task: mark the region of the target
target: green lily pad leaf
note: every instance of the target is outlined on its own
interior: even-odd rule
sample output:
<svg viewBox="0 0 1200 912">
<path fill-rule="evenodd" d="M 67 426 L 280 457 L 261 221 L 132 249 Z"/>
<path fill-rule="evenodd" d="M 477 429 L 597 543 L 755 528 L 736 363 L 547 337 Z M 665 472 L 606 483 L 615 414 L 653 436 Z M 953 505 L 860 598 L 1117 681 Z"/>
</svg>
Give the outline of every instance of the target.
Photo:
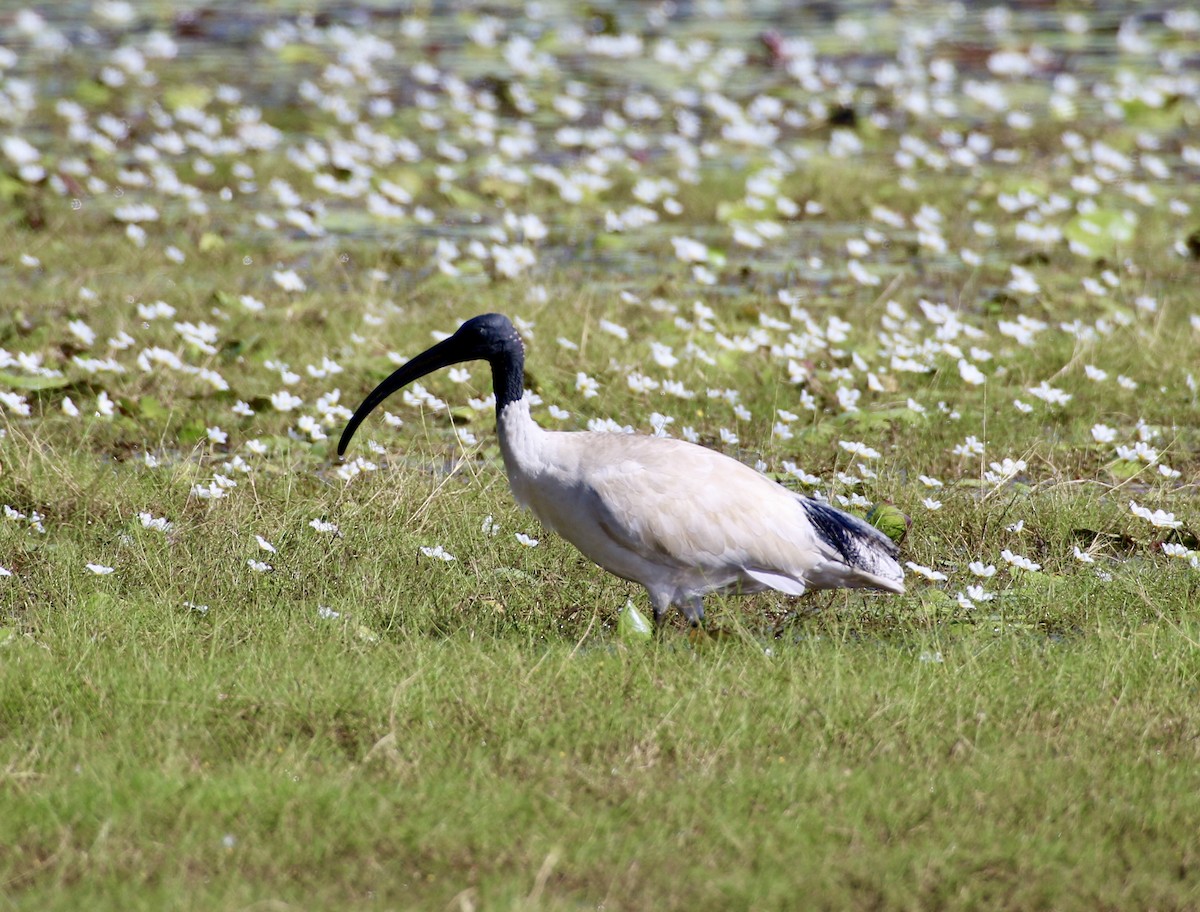
<svg viewBox="0 0 1200 912">
<path fill-rule="evenodd" d="M 629 599 L 619 615 L 617 630 L 619 638 L 629 641 L 643 641 L 650 640 L 653 636 L 653 627 L 643 614 L 634 605 Z"/>
<path fill-rule="evenodd" d="M 1119 459 L 1106 466 L 1106 471 L 1110 474 L 1117 478 L 1124 479 L 1131 478 L 1142 472 L 1145 466 L 1138 462 L 1129 460 Z"/>
<path fill-rule="evenodd" d="M 207 437 L 207 429 L 203 421 L 198 419 L 192 419 L 182 426 L 177 433 L 177 439 L 180 444 L 184 446 L 192 446 Z"/>
<path fill-rule="evenodd" d="M 63 388 L 69 385 L 70 381 L 65 376 L 29 376 L 0 372 L 0 385 L 12 388 L 34 391 Z"/>
<path fill-rule="evenodd" d="M 911 524 L 911 519 L 902 511 L 893 505 L 887 504 L 875 504 L 868 513 L 866 517 L 867 522 L 879 529 L 893 541 L 897 543 L 901 542 L 905 537 Z"/>
<path fill-rule="evenodd" d="M 226 243 L 224 239 L 219 235 L 213 232 L 204 232 L 201 236 L 198 243 L 198 248 L 201 253 L 207 253 L 223 249 Z"/>
<path fill-rule="evenodd" d="M 186 107 L 202 111 L 212 101 L 213 95 L 212 90 L 206 86 L 194 84 L 172 86 L 164 90 L 162 98 L 164 106 L 172 112 Z"/>
<path fill-rule="evenodd" d="M 278 57 L 281 63 L 290 65 L 306 63 L 319 65 L 325 62 L 325 56 L 316 48 L 308 45 L 294 44 L 288 44 L 278 49 Z"/>
<path fill-rule="evenodd" d="M 94 80 L 82 80 L 75 84 L 74 94 L 77 101 L 89 108 L 106 106 L 112 100 L 113 94 L 111 90 L 102 84 Z"/>
<path fill-rule="evenodd" d="M 156 398 L 152 396 L 143 396 L 138 401 L 138 410 L 143 418 L 155 421 L 164 420 L 168 417 L 169 413 L 168 409 Z"/>
<path fill-rule="evenodd" d="M 1063 230 L 1064 237 L 1073 244 L 1073 248 L 1093 258 L 1112 257 L 1119 248 L 1134 240 L 1138 217 L 1130 210 L 1099 209 L 1090 213 L 1077 215 L 1068 222 Z"/>
</svg>

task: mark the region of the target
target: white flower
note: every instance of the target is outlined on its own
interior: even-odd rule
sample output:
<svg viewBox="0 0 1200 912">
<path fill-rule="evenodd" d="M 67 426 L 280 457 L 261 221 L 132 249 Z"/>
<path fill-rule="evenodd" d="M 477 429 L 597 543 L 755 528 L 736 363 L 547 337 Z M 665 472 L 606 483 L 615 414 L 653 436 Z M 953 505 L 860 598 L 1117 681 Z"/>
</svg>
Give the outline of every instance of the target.
<svg viewBox="0 0 1200 912">
<path fill-rule="evenodd" d="M 985 445 L 972 435 L 967 437 L 964 443 L 955 446 L 952 454 L 960 456 L 982 455 L 985 451 Z"/>
<path fill-rule="evenodd" d="M 1007 526 L 1006 527 L 1006 531 L 1016 534 L 1022 532 L 1024 528 L 1025 522 L 1023 519 Z"/>
<path fill-rule="evenodd" d="M 284 390 L 271 394 L 270 399 L 273 407 L 279 411 L 290 411 L 298 407 L 303 404 L 303 400 L 286 390 Z"/>
<path fill-rule="evenodd" d="M 993 565 L 986 565 L 979 561 L 973 561 L 968 566 L 969 571 L 977 577 L 986 578 L 992 577 L 996 572 L 996 567 Z"/>
<path fill-rule="evenodd" d="M 1194 553 L 1185 546 L 1180 544 L 1164 542 L 1160 545 L 1164 553 L 1171 557 L 1188 558 Z"/>
<path fill-rule="evenodd" d="M 523 533 L 515 533 L 515 537 L 518 542 L 527 547 L 533 548 L 538 546 L 539 540 Z"/>
<path fill-rule="evenodd" d="M 709 253 L 707 246 L 700 242 L 687 237 L 673 237 L 671 241 L 676 257 L 683 262 L 700 263 L 707 261 Z"/>
<path fill-rule="evenodd" d="M 1095 558 L 1090 553 L 1082 551 L 1077 545 L 1073 547 L 1074 557 L 1079 561 L 1090 564 L 1095 562 Z"/>
<path fill-rule="evenodd" d="M 138 516 L 141 523 L 144 528 L 165 533 L 172 527 L 172 523 L 168 521 L 165 517 L 155 518 L 150 512 L 139 512 Z"/>
<path fill-rule="evenodd" d="M 456 561 L 455 557 L 444 549 L 440 544 L 435 546 L 421 546 L 420 549 L 421 554 L 427 557 L 435 558 L 447 562 Z"/>
<path fill-rule="evenodd" d="M 936 489 L 944 486 L 944 483 L 939 479 L 923 474 L 918 477 L 920 482 L 927 487 Z"/>
<path fill-rule="evenodd" d="M 945 581 L 948 577 L 944 573 L 928 568 L 911 561 L 907 561 L 906 566 L 915 573 L 932 581 Z"/>
<path fill-rule="evenodd" d="M 319 518 L 314 518 L 309 523 L 310 527 L 320 533 L 328 533 L 336 535 L 340 535 L 339 527 L 335 523 L 322 520 Z"/>
<path fill-rule="evenodd" d="M 627 341 L 629 337 L 628 331 L 625 327 L 605 319 L 601 318 L 598 322 L 598 328 L 603 331 L 623 341 Z"/>
<path fill-rule="evenodd" d="M 982 384 L 987 380 L 986 375 L 973 364 L 964 359 L 960 358 L 958 362 L 958 368 L 961 378 L 967 383 L 973 385 L 978 385 Z"/>
<path fill-rule="evenodd" d="M 985 601 L 989 601 L 995 598 L 995 594 L 985 590 L 982 585 L 967 586 L 967 594 L 970 599 L 976 602 Z"/>
<path fill-rule="evenodd" d="M 582 372 L 578 372 L 576 376 L 575 390 L 581 392 L 584 398 L 591 398 L 598 395 L 599 383 L 593 378 Z"/>
<path fill-rule="evenodd" d="M 277 270 L 272 272 L 272 277 L 276 284 L 285 291 L 294 292 L 304 292 L 307 288 L 306 284 L 299 274 L 293 270 Z"/>
<path fill-rule="evenodd" d="M 99 575 L 107 575 L 113 573 L 115 568 L 94 563 L 87 563 L 86 568 L 94 574 Z"/>
<path fill-rule="evenodd" d="M 839 442 L 839 446 L 853 455 L 868 459 L 880 458 L 880 452 L 862 443 L 844 440 Z"/>
<path fill-rule="evenodd" d="M 1036 387 L 1029 388 L 1028 392 L 1032 395 L 1052 405 L 1064 405 L 1071 400 L 1072 395 L 1064 392 L 1064 391 L 1050 386 L 1045 380 Z"/>
<path fill-rule="evenodd" d="M 500 531 L 500 525 L 496 523 L 492 515 L 485 515 L 481 528 L 482 533 L 489 536 L 494 536 Z"/>
<path fill-rule="evenodd" d="M 942 506 L 942 502 L 932 498 L 924 498 L 922 502 L 926 508 L 932 511 L 940 510 Z"/>
<path fill-rule="evenodd" d="M 1090 429 L 1094 440 L 1098 443 L 1110 443 L 1115 439 L 1117 434 L 1116 430 L 1101 423 L 1097 423 Z"/>
<path fill-rule="evenodd" d="M 255 535 L 257 544 L 260 549 L 272 554 L 277 553 L 277 548 L 260 535 Z"/>
<path fill-rule="evenodd" d="M 0 566 L 0 577 L 10 577 L 14 575 L 13 572 L 2 566 Z"/>
<path fill-rule="evenodd" d="M 261 573 L 264 572 L 269 572 L 273 569 L 271 565 L 265 562 L 257 561 L 253 559 L 247 559 L 247 565 L 252 571 Z"/>
<path fill-rule="evenodd" d="M 95 417 L 111 417 L 115 412 L 116 403 L 110 399 L 106 391 L 101 390 L 97 398 L 97 409 L 95 413 Z"/>
<path fill-rule="evenodd" d="M 1184 524 L 1176 520 L 1174 514 L 1161 510 L 1152 511 L 1148 508 L 1142 507 L 1130 500 L 1130 509 L 1135 515 L 1146 520 L 1157 528 L 1178 529 Z"/>
<path fill-rule="evenodd" d="M 1010 549 L 1005 549 L 1001 551 L 1001 557 L 1011 565 L 1023 570 L 1030 571 L 1040 571 L 1041 565 L 1022 555 L 1014 554 Z"/>
<path fill-rule="evenodd" d="M 318 605 L 317 611 L 319 618 L 330 620 L 340 618 L 340 613 L 324 605 Z"/>
</svg>

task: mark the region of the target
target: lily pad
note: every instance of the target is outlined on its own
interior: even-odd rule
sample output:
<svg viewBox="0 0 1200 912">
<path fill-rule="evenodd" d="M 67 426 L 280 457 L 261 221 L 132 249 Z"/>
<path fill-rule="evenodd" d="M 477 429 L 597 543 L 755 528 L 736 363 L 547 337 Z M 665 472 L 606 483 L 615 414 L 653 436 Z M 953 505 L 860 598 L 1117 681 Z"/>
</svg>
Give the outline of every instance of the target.
<svg viewBox="0 0 1200 912">
<path fill-rule="evenodd" d="M 1063 230 L 1064 237 L 1071 242 L 1073 249 L 1093 258 L 1110 258 L 1122 247 L 1133 240 L 1137 225 L 1137 216 L 1130 210 L 1099 209 L 1090 213 L 1077 215 L 1068 222 Z"/>
</svg>

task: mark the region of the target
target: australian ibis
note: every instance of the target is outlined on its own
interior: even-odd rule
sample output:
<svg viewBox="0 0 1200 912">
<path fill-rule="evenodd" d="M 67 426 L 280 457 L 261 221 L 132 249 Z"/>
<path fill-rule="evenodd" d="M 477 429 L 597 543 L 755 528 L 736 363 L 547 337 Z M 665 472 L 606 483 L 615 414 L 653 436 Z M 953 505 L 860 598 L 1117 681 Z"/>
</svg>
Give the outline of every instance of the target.
<svg viewBox="0 0 1200 912">
<path fill-rule="evenodd" d="M 853 516 L 788 489 L 738 461 L 713 450 L 676 439 L 612 433 L 547 431 L 533 421 L 524 382 L 524 345 L 513 324 L 502 314 L 484 314 L 468 320 L 452 335 L 408 361 L 374 389 L 357 408 L 341 435 L 337 452 L 343 455 L 360 422 L 389 395 L 433 371 L 470 360 L 486 360 L 492 369 L 500 449 L 510 486 L 518 503 L 530 509 L 543 525 L 567 539 L 592 561 L 617 576 L 641 584 L 647 590 L 658 626 L 674 604 L 693 626 L 703 621 L 702 597 L 709 593 L 746 593 L 772 589 L 797 597 L 810 589 L 869 588 L 905 592 L 895 544 L 876 528 Z"/>
</svg>

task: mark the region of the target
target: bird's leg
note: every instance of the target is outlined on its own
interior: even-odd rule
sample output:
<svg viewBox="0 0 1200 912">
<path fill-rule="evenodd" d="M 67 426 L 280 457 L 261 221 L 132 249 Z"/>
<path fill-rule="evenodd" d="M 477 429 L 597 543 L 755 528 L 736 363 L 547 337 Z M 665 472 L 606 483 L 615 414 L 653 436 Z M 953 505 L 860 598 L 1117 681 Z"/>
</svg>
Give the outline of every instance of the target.
<svg viewBox="0 0 1200 912">
<path fill-rule="evenodd" d="M 692 627 L 702 626 L 704 618 L 704 612 L 701 595 L 693 595 L 687 599 L 687 601 L 680 605 L 680 610 L 688 620 Z"/>
<path fill-rule="evenodd" d="M 661 634 L 664 620 L 671 607 L 671 599 L 668 594 L 649 592 L 651 603 L 653 609 L 655 632 Z"/>
</svg>

